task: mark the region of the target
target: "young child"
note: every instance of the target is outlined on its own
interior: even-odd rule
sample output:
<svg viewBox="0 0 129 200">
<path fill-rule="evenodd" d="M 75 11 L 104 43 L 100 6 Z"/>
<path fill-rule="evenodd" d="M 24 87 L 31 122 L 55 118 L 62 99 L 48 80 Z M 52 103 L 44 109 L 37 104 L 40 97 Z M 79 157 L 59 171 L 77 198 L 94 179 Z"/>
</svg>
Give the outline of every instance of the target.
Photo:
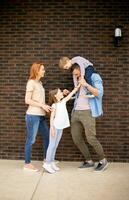
<svg viewBox="0 0 129 200">
<path fill-rule="evenodd" d="M 55 173 L 55 172 L 60 170 L 59 167 L 57 167 L 54 161 L 57 148 L 62 136 L 63 129 L 69 127 L 70 125 L 68 113 L 66 106 L 66 102 L 77 92 L 80 86 L 80 84 L 76 87 L 75 87 L 69 95 L 64 98 L 63 93 L 60 89 L 51 90 L 49 93 L 49 99 L 50 105 L 52 105 L 53 110 L 52 108 L 50 119 L 50 134 L 49 145 L 47 150 L 46 161 L 43 165 L 43 167 L 47 172 L 51 173 Z"/>
<path fill-rule="evenodd" d="M 77 56 L 70 59 L 67 57 L 61 57 L 59 61 L 59 67 L 63 69 L 72 69 L 70 68 L 74 65 L 78 65 L 80 68 L 81 74 L 81 78 L 84 78 L 88 84 L 92 85 L 92 75 L 93 73 L 97 73 L 94 69 L 93 64 L 88 60 L 80 56 Z M 86 97 L 89 98 L 94 98 L 94 95 L 92 94 L 88 91 L 87 90 Z M 76 76 L 74 74 L 73 76 L 73 81 L 75 86 L 76 86 L 78 81 L 77 80 Z"/>
</svg>

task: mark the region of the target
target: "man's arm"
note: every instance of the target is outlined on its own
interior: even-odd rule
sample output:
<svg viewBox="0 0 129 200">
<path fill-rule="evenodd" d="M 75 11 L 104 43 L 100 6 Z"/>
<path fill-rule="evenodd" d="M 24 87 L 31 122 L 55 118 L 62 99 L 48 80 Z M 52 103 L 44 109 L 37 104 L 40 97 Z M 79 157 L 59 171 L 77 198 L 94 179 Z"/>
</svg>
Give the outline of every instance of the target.
<svg viewBox="0 0 129 200">
<path fill-rule="evenodd" d="M 86 87 L 88 90 L 89 91 L 95 96 L 98 97 L 99 96 L 103 96 L 103 89 L 102 80 L 99 75 L 95 75 L 95 77 L 93 74 L 93 81 L 94 87 L 87 83 L 83 77 L 79 82 L 80 82 L 82 86 Z"/>
<path fill-rule="evenodd" d="M 79 82 L 82 86 L 87 88 L 89 92 L 90 91 L 94 96 L 98 96 L 99 94 L 98 89 L 95 88 L 87 83 L 83 77 Z"/>
</svg>

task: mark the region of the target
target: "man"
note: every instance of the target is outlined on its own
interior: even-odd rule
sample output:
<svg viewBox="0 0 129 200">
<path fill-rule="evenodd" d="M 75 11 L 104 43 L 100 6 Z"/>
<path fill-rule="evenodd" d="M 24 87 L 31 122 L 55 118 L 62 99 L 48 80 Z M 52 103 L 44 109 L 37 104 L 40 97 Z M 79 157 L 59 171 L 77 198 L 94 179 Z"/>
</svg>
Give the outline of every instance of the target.
<svg viewBox="0 0 129 200">
<path fill-rule="evenodd" d="M 93 64 L 88 60 L 80 56 L 76 56 L 71 59 L 67 57 L 61 57 L 59 61 L 59 66 L 61 69 L 65 69 L 66 70 L 70 69 L 72 65 L 76 63 L 77 64 L 80 66 L 81 76 L 84 77 L 86 76 L 86 71 L 91 71 L 92 68 L 93 70 Z M 77 83 L 76 78 L 73 74 L 73 80 L 75 87 Z M 87 74 L 89 74 L 88 72 Z"/>
<path fill-rule="evenodd" d="M 85 158 L 85 162 L 79 167 L 81 168 L 85 168 L 94 167 L 94 163 L 91 158 L 89 150 L 85 142 L 82 134 L 83 130 L 85 131 L 85 135 L 88 143 L 93 147 L 99 157 L 99 162 L 97 166 L 95 167 L 95 171 L 102 171 L 106 169 L 108 165 L 107 158 L 106 160 L 105 155 L 102 146 L 96 137 L 96 131 L 95 118 L 102 115 L 103 113 L 102 109 L 102 105 L 103 87 L 102 80 L 99 74 L 95 73 L 93 70 L 91 74 L 90 72 L 91 80 L 92 84 L 90 85 L 81 75 L 81 73 L 80 66 L 76 63 L 71 66 L 71 71 L 73 75 L 73 77 L 75 77 L 77 81 L 77 83 L 81 83 L 82 86 L 76 96 L 73 109 L 71 121 L 71 131 L 72 137 L 74 142 Z M 87 98 L 86 94 L 88 90 L 93 96 L 93 98 Z"/>
<path fill-rule="evenodd" d="M 61 57 L 59 61 L 59 66 L 61 69 L 65 69 L 66 70 L 70 69 L 73 64 L 78 64 L 80 66 L 81 76 L 81 77 L 86 79 L 87 83 L 90 83 L 88 84 L 92 85 L 91 77 L 92 73 L 96 73 L 93 66 L 93 63 L 92 63 L 88 60 L 83 57 L 79 56 L 75 56 L 77 57 L 74 57 L 71 59 L 67 57 Z M 73 75 L 73 81 L 75 86 L 77 85 L 77 81 L 76 76 Z M 90 96 L 92 94 L 88 91 L 87 90 L 87 95 L 91 97 L 94 97 L 92 96 L 94 95 Z M 64 91 L 66 95 L 68 92 L 67 90 Z"/>
</svg>

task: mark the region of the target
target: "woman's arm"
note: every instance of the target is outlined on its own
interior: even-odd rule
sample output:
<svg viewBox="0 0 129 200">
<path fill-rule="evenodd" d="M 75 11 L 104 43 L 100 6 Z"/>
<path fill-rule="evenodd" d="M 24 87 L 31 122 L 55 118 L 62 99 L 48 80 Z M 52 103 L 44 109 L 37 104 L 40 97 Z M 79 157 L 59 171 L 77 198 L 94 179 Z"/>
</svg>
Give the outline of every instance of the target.
<svg viewBox="0 0 129 200">
<path fill-rule="evenodd" d="M 36 101 L 32 100 L 32 93 L 34 92 L 30 91 L 26 91 L 25 99 L 25 103 L 32 106 L 40 107 L 47 112 L 50 112 L 51 111 L 51 107 L 49 106 Z"/>
</svg>

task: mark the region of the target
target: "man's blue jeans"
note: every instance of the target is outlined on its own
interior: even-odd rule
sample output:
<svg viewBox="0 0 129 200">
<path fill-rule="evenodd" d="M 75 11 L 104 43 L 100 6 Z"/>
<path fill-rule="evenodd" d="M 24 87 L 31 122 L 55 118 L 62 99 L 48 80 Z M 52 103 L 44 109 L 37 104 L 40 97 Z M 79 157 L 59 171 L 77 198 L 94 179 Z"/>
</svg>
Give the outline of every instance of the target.
<svg viewBox="0 0 129 200">
<path fill-rule="evenodd" d="M 32 146 L 35 142 L 38 131 L 42 136 L 43 140 L 44 154 L 44 158 L 46 158 L 46 154 L 49 142 L 49 129 L 48 127 L 44 116 L 33 115 L 29 115 L 27 114 L 25 118 L 26 122 L 27 131 L 27 135 L 25 147 L 25 163 L 27 164 L 31 162 L 30 159 L 31 161 L 31 152 Z"/>
</svg>

